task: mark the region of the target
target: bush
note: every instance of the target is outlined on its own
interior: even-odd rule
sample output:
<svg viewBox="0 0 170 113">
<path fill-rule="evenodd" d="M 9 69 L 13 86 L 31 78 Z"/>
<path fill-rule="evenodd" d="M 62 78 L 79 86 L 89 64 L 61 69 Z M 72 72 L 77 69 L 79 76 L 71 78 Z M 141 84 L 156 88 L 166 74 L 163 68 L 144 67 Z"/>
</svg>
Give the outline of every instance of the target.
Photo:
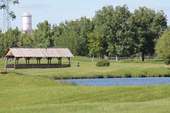
<svg viewBox="0 0 170 113">
<path fill-rule="evenodd" d="M 166 58 L 165 60 L 164 58 L 164 62 L 167 66 L 168 65 L 170 64 L 170 58 Z"/>
<path fill-rule="evenodd" d="M 107 60 L 100 60 L 102 61 L 98 61 L 96 64 L 96 66 L 101 67 L 105 67 L 110 66 L 110 62 Z"/>
<path fill-rule="evenodd" d="M 166 64 L 170 64 L 170 31 L 166 31 L 157 42 L 156 47 L 156 52 L 159 57 L 164 59 L 164 61 Z"/>
</svg>

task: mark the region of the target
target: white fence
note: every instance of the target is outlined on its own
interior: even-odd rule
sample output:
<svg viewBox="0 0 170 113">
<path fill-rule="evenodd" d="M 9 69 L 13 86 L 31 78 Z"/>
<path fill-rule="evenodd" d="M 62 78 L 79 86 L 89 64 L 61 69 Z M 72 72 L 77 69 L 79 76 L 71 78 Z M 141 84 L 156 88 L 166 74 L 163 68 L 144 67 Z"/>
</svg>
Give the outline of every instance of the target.
<svg viewBox="0 0 170 113">
<path fill-rule="evenodd" d="M 113 57 L 109 57 L 105 56 L 104 58 L 99 57 L 95 58 L 91 57 L 88 58 L 91 58 L 92 61 L 96 60 L 107 59 L 113 61 L 127 61 L 125 60 L 129 61 L 127 60 L 132 61 L 142 61 L 142 58 L 140 57 L 119 57 L 117 56 Z M 145 60 L 150 61 L 154 61 L 152 60 L 157 61 L 161 61 L 162 59 L 152 56 L 145 56 Z"/>
</svg>

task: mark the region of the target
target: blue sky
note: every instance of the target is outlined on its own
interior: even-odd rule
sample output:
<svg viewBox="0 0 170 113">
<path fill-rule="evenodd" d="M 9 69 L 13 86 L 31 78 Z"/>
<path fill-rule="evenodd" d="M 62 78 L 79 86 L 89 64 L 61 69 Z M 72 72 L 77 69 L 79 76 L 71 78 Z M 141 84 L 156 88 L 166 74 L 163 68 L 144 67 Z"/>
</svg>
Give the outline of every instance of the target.
<svg viewBox="0 0 170 113">
<path fill-rule="evenodd" d="M 17 27 L 21 28 L 21 17 L 24 12 L 28 12 L 32 13 L 33 17 L 33 26 L 35 27 L 37 23 L 47 20 L 51 23 L 53 24 L 57 24 L 66 20 L 69 20 L 76 19 L 82 16 L 90 17 L 90 18 L 94 16 L 95 12 L 96 11 L 100 9 L 104 6 L 109 5 L 117 6 L 118 5 L 122 5 L 126 4 L 129 8 L 132 11 L 140 6 L 146 6 L 153 9 L 158 10 L 163 10 L 167 16 L 168 18 L 168 24 L 170 24 L 170 1 L 168 0 L 20 0 L 20 4 L 16 7 L 14 9 L 16 13 L 17 16 L 16 20 L 12 22 L 12 26 L 19 26 Z"/>
</svg>

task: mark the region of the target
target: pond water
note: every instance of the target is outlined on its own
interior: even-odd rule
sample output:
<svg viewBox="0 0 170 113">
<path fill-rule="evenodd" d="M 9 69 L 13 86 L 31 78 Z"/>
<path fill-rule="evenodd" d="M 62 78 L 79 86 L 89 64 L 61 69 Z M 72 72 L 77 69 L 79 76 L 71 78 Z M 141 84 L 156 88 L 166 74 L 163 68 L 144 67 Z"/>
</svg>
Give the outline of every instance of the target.
<svg viewBox="0 0 170 113">
<path fill-rule="evenodd" d="M 72 79 L 64 80 L 64 82 L 78 85 L 87 86 L 134 86 L 149 85 L 155 85 L 166 84 L 170 84 L 170 77 L 150 77 L 146 78 L 110 78 L 94 79 Z"/>
</svg>

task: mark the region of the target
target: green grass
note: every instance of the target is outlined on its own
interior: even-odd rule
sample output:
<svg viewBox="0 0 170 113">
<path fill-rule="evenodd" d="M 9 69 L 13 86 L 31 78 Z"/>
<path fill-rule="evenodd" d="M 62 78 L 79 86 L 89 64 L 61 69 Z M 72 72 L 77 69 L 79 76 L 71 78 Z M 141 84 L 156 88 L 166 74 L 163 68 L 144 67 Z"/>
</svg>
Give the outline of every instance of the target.
<svg viewBox="0 0 170 113">
<path fill-rule="evenodd" d="M 72 61 L 72 66 L 71 68 L 67 68 L 49 69 L 21 69 L 10 71 L 10 73 L 14 73 L 19 75 L 36 76 L 46 77 L 57 78 L 61 78 L 84 77 L 127 77 L 131 76 L 134 77 L 153 76 L 170 76 L 170 68 L 161 62 L 159 61 L 147 61 L 143 63 L 144 62 L 134 62 L 132 61 L 127 63 L 126 61 L 115 62 L 111 62 L 111 63 L 110 67 L 96 67 L 96 58 L 93 63 L 91 60 L 91 59 L 84 57 L 75 57 Z M 79 62 L 80 63 L 80 67 L 77 67 L 77 63 Z M 58 61 L 54 61 L 52 62 L 56 62 Z"/>
<path fill-rule="evenodd" d="M 14 75 L 8 76 L 0 76 L 0 87 L 1 91 L 0 92 L 0 113 L 49 113 L 53 112 L 58 113 L 56 112 L 63 113 L 87 113 L 91 112 L 98 113 L 108 113 L 112 112 L 121 113 L 166 113 L 170 112 L 169 106 L 170 104 L 170 86 L 152 86 L 134 87 L 136 86 L 130 87 L 93 87 L 73 86 L 61 84 L 49 79 L 39 77 L 35 77 Z"/>
<path fill-rule="evenodd" d="M 169 105 L 170 107 L 170 85 L 150 86 L 144 86 L 112 87 L 89 87 L 72 85 L 60 83 L 50 78 L 57 77 L 69 77 L 73 76 L 78 77 L 86 76 L 93 77 L 99 75 L 106 76 L 110 75 L 111 76 L 130 74 L 134 76 L 138 76 L 143 74 L 147 74 L 148 76 L 163 75 L 168 75 L 170 72 L 169 68 L 162 63 L 151 63 L 147 62 L 143 63 L 140 62 L 136 63 L 129 63 L 121 62 L 117 63 L 113 62 L 110 67 L 95 67 L 96 60 L 92 63 L 90 59 L 83 57 L 85 58 L 76 57 L 73 61 L 72 68 L 54 69 L 30 69 L 10 70 L 7 75 L 0 75 L 0 113 L 170 113 Z M 77 62 L 80 62 L 80 68 L 76 67 Z M 0 64 L 2 69 L 2 62 L 1 60 Z"/>
</svg>

